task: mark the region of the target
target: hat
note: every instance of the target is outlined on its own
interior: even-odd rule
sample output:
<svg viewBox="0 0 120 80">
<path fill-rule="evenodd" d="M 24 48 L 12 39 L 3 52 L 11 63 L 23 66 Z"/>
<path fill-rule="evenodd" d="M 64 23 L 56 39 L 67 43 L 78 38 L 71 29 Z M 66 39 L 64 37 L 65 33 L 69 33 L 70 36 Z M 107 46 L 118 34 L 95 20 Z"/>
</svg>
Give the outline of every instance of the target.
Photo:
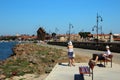
<svg viewBox="0 0 120 80">
<path fill-rule="evenodd" d="M 72 42 L 70 41 L 69 40 L 68 45 L 72 45 Z"/>
<path fill-rule="evenodd" d="M 106 47 L 107 48 L 109 48 L 108 44 Z"/>
</svg>

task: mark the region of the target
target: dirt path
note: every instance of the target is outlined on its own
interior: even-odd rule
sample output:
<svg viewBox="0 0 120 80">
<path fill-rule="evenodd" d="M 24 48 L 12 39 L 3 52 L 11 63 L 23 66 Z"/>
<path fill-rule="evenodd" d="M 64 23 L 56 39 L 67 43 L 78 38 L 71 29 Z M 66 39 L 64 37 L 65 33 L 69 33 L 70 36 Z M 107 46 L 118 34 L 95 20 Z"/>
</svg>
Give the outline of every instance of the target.
<svg viewBox="0 0 120 80">
<path fill-rule="evenodd" d="M 104 51 L 91 50 L 78 48 L 74 48 L 74 52 L 77 54 L 82 56 L 82 55 L 90 57 L 92 57 L 92 54 L 95 53 L 104 53 Z M 113 56 L 113 62 L 119 64 L 120 64 L 120 53 L 118 53 L 112 52 Z M 52 47 L 55 48 L 62 49 L 66 51 L 67 51 L 67 48 L 63 46 L 51 45 L 45 44 L 44 46 Z"/>
</svg>

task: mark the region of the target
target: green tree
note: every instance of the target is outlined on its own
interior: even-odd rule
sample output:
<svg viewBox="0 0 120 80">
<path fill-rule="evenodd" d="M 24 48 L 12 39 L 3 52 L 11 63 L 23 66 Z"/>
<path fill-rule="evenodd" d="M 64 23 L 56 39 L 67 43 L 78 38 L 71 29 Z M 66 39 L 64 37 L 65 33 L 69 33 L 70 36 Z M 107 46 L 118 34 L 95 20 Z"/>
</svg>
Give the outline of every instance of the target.
<svg viewBox="0 0 120 80">
<path fill-rule="evenodd" d="M 89 36 L 87 35 L 92 33 L 88 32 L 79 32 L 79 35 L 84 38 L 87 38 Z"/>
<path fill-rule="evenodd" d="M 56 37 L 56 33 L 53 32 L 52 35 L 53 39 L 54 38 Z"/>
<path fill-rule="evenodd" d="M 37 36 L 38 40 L 40 40 L 44 41 L 45 40 L 46 32 L 41 26 L 37 31 Z"/>
<path fill-rule="evenodd" d="M 56 33 L 53 32 L 52 34 L 52 38 L 56 41 L 57 37 L 56 39 Z"/>
</svg>

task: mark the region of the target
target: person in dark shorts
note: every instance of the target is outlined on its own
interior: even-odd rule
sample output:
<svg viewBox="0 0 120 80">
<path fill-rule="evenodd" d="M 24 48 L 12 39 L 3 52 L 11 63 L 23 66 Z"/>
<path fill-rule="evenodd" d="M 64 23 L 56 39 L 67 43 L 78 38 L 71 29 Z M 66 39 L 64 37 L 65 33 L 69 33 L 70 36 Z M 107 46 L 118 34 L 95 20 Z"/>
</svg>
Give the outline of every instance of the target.
<svg viewBox="0 0 120 80">
<path fill-rule="evenodd" d="M 91 60 L 91 63 L 92 61 L 95 66 L 98 60 L 103 60 L 107 58 L 111 53 L 109 47 L 110 46 L 106 46 L 106 50 L 107 50 L 105 53 L 101 54 L 97 54 L 93 55 L 96 56 L 91 59 L 90 59 L 89 63 Z"/>
<path fill-rule="evenodd" d="M 67 48 L 68 50 L 68 54 L 69 62 L 69 66 L 75 66 L 75 65 L 74 62 L 75 64 L 74 57 L 75 53 L 73 51 L 73 46 L 71 41 L 69 41 L 68 44 Z"/>
</svg>

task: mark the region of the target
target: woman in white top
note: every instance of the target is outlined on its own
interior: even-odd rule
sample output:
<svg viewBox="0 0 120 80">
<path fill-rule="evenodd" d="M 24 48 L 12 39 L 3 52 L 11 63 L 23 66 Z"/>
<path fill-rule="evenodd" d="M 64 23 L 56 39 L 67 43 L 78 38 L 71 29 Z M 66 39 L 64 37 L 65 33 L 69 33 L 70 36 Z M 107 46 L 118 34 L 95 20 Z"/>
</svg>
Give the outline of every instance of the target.
<svg viewBox="0 0 120 80">
<path fill-rule="evenodd" d="M 67 48 L 68 50 L 68 55 L 69 61 L 69 65 L 72 66 L 72 65 L 75 66 L 74 63 L 75 62 L 74 59 L 74 55 L 75 55 L 73 51 L 73 46 L 71 41 L 69 41 L 68 44 Z"/>
</svg>

